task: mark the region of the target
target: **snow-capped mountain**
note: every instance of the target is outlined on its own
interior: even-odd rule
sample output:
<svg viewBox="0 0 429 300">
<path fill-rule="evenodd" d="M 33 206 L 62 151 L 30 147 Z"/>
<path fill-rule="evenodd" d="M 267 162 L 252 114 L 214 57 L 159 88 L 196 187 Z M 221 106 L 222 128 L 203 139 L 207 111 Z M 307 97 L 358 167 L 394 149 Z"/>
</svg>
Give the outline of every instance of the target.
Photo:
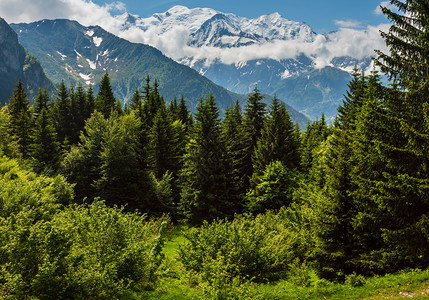
<svg viewBox="0 0 429 300">
<path fill-rule="evenodd" d="M 131 98 L 136 89 L 143 90 L 146 76 L 150 74 L 151 80 L 158 79 L 159 89 L 167 102 L 174 98 L 184 96 L 191 111 L 195 112 L 199 97 L 206 97 L 211 92 L 217 99 L 219 110 L 224 111 L 237 100 L 243 104 L 247 96 L 233 93 L 214 83 L 194 70 L 176 62 L 162 54 L 159 50 L 147 45 L 132 43 L 116 36 L 97 26 L 84 26 L 77 22 L 63 19 L 56 20 L 44 20 L 28 24 L 10 24 L 16 32 L 21 44 L 26 46 L 29 51 L 37 56 L 49 77 L 56 83 L 65 82 L 67 86 L 74 86 L 79 82 L 84 85 L 95 84 L 95 90 L 107 70 L 115 96 L 120 100 L 126 102 Z M 303 126 L 309 121 L 305 116 L 288 106 L 292 119 Z M 128 20 L 133 20 L 130 16 Z"/>
<path fill-rule="evenodd" d="M 125 30 L 130 28 L 136 26 L 145 31 L 149 30 L 153 30 L 161 35 L 179 28 L 186 28 L 189 33 L 188 45 L 198 46 L 229 47 L 238 47 L 253 44 L 261 44 L 278 40 L 297 40 L 305 42 L 312 42 L 316 35 L 310 27 L 305 23 L 288 20 L 277 13 L 268 15 L 264 15 L 254 19 L 249 19 L 229 13 L 224 13 L 208 8 L 200 8 L 190 9 L 184 6 L 176 6 L 163 13 L 155 14 L 148 18 L 139 18 L 138 16 L 127 13 L 119 17 L 124 21 L 123 27 Z"/>
<path fill-rule="evenodd" d="M 368 70 L 371 66 L 371 57 L 374 53 L 374 39 L 379 33 L 377 28 L 365 31 L 344 29 L 326 34 L 317 34 L 306 23 L 289 20 L 276 13 L 250 19 L 208 8 L 196 8 L 192 9 L 182 6 L 175 6 L 165 12 L 155 14 L 148 18 L 143 18 L 127 13 L 117 17 L 123 23 L 120 35 L 124 38 L 149 44 L 159 49 L 168 56 L 185 65 L 189 66 L 216 83 L 238 93 L 244 94 L 250 92 L 256 83 L 261 91 L 268 94 L 274 94 L 313 119 L 318 118 L 323 111 L 327 117 L 332 119 L 337 113 L 336 108 L 340 104 L 352 71 L 356 65 L 363 70 Z M 299 81 L 299 86 L 290 83 Z"/>
</svg>

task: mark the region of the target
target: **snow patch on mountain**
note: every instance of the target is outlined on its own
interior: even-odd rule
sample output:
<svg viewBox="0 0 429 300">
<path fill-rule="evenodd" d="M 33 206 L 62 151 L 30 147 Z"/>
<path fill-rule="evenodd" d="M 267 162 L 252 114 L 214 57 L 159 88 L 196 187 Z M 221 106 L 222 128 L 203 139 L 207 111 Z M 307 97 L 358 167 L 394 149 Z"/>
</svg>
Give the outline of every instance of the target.
<svg viewBox="0 0 429 300">
<path fill-rule="evenodd" d="M 99 47 L 103 40 L 103 38 L 94 36 L 93 39 L 94 45 L 97 47 Z"/>
<path fill-rule="evenodd" d="M 95 70 L 96 68 L 96 62 L 91 61 L 90 59 L 86 59 L 86 60 L 88 63 L 91 69 Z"/>
<path fill-rule="evenodd" d="M 64 59 L 67 58 L 67 56 L 58 51 L 55 51 L 61 56 L 62 60 L 66 60 Z"/>
</svg>

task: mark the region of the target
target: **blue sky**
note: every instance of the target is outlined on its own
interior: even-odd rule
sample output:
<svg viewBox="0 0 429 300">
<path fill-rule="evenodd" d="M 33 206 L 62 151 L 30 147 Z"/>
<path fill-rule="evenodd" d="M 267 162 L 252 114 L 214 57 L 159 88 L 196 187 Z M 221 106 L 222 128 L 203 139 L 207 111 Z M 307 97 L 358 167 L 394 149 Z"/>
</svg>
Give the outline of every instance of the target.
<svg viewBox="0 0 429 300">
<path fill-rule="evenodd" d="M 375 13 L 375 10 L 379 5 L 381 1 L 373 0 L 292 0 L 219 0 L 215 1 L 201 0 L 162 0 L 158 1 L 136 0 L 121 0 L 126 6 L 127 10 L 131 13 L 140 15 L 142 17 L 147 17 L 157 12 L 163 12 L 175 5 L 183 5 L 190 8 L 201 7 L 209 7 L 222 12 L 233 13 L 243 17 L 252 18 L 265 14 L 269 14 L 274 12 L 278 12 L 284 17 L 291 20 L 304 22 L 311 26 L 316 32 L 321 33 L 337 30 L 339 27 L 335 22 L 342 21 L 350 21 L 355 22 L 363 28 L 369 25 L 376 25 L 387 22 L 384 16 Z M 93 2 L 100 5 L 113 2 L 102 0 L 93 0 Z"/>
</svg>

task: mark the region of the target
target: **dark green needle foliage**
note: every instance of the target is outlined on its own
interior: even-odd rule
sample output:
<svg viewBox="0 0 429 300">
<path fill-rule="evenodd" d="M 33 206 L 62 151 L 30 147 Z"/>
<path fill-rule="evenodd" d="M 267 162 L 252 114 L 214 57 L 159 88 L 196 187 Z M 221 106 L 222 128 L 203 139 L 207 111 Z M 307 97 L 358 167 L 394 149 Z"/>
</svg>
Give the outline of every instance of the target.
<svg viewBox="0 0 429 300">
<path fill-rule="evenodd" d="M 211 93 L 208 98 L 200 100 L 195 117 L 195 122 L 189 143 L 186 148 L 186 153 L 184 157 L 184 165 L 180 175 L 181 187 L 182 189 L 179 207 L 186 219 L 191 223 L 196 224 L 200 223 L 204 220 L 211 220 L 221 217 L 231 216 L 231 209 L 234 204 L 230 193 L 231 185 L 231 171 L 225 143 L 220 126 L 219 112 L 214 98 Z"/>
</svg>

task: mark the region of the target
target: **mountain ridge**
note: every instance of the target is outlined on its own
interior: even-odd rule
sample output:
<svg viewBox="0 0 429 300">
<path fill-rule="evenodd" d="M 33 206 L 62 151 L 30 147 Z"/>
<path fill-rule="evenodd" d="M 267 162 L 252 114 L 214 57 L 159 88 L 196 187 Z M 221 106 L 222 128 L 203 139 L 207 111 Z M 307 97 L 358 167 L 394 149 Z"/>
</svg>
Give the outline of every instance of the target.
<svg viewBox="0 0 429 300">
<path fill-rule="evenodd" d="M 127 22 L 125 14 L 121 17 L 124 21 L 124 28 L 139 28 L 145 40 L 161 49 L 164 47 L 166 51 L 174 60 L 191 67 L 214 82 L 234 92 L 243 94 L 250 92 L 256 84 L 264 94 L 276 95 L 314 120 L 323 113 L 331 122 L 337 113 L 336 107 L 341 104 L 351 74 L 355 66 L 365 71 L 371 68 L 371 55 L 359 54 L 355 57 L 346 55 L 353 47 L 347 44 L 341 45 L 342 33 L 334 32 L 319 35 L 306 23 L 286 19 L 277 12 L 249 19 L 229 13 L 220 12 L 210 8 L 188 8 L 184 6 L 175 6 L 165 12 L 155 14 L 147 18 L 142 18 L 133 14 L 132 23 Z M 306 80 L 315 97 L 310 101 L 310 92 L 302 102 L 296 95 L 306 94 L 290 85 L 297 80 L 301 82 Z M 335 76 L 341 84 L 332 83 L 329 87 L 317 88 L 322 85 L 320 81 L 314 82 L 311 78 L 322 79 L 319 73 L 326 74 L 325 83 L 333 73 L 332 68 L 336 69 Z M 177 47 L 165 47 L 165 40 L 174 38 L 178 36 Z M 121 36 L 132 38 L 128 31 L 123 29 Z M 286 87 L 295 89 L 291 92 L 284 92 Z M 307 103 L 307 106 L 297 107 L 300 102 Z"/>
<path fill-rule="evenodd" d="M 39 58 L 47 73 L 54 82 L 58 83 L 64 80 L 67 85 L 73 86 L 80 82 L 84 84 L 97 84 L 107 70 L 115 96 L 124 102 L 130 99 L 136 88 L 143 90 L 146 75 L 158 80 L 160 93 L 164 96 L 167 102 L 176 97 L 184 96 L 191 110 L 194 111 L 200 97 L 207 97 L 211 91 L 217 99 L 218 105 L 222 112 L 237 100 L 243 105 L 246 99 L 245 95 L 233 93 L 214 83 L 202 76 L 195 70 L 174 61 L 164 55 L 158 50 L 148 45 L 133 43 L 109 33 L 99 26 L 84 26 L 75 21 L 63 19 L 56 20 L 43 20 L 27 24 L 11 24 L 12 28 L 17 32 L 21 43 L 27 47 Z M 293 120 L 299 122 L 302 127 L 308 122 L 307 118 L 288 105 Z"/>
<path fill-rule="evenodd" d="M 38 60 L 33 56 L 19 43 L 17 34 L 6 22 L 4 19 L 0 18 L 0 103 L 5 105 L 13 94 L 13 91 L 18 80 L 20 77 L 24 84 L 26 92 L 29 92 L 29 99 L 32 99 L 36 95 L 39 88 L 45 88 L 50 91 L 54 89 L 52 82 L 47 78 L 45 73 Z"/>
</svg>

